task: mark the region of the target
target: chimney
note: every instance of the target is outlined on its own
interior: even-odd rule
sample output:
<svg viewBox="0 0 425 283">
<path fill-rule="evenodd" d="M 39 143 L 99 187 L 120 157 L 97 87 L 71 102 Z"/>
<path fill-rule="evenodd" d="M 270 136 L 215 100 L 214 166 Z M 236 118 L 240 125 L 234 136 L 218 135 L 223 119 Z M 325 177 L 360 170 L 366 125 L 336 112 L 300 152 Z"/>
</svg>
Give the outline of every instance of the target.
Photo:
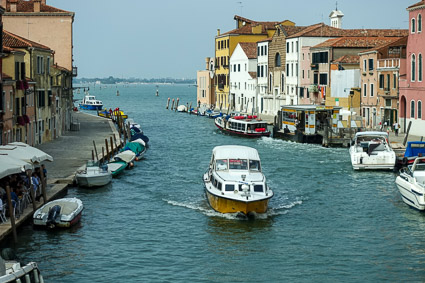
<svg viewBox="0 0 425 283">
<path fill-rule="evenodd" d="M 46 0 L 41 0 L 41 4 L 44 5 L 46 5 Z"/>
<path fill-rule="evenodd" d="M 217 36 L 220 36 L 220 29 L 217 29 Z"/>
<path fill-rule="evenodd" d="M 206 70 L 209 70 L 210 57 L 206 57 L 205 61 L 206 65 Z"/>
<path fill-rule="evenodd" d="M 34 10 L 35 13 L 39 13 L 40 12 L 41 0 L 33 0 Z"/>
<path fill-rule="evenodd" d="M 10 3 L 10 12 L 15 13 L 13 12 L 17 12 L 17 0 L 11 0 L 9 1 Z"/>
<path fill-rule="evenodd" d="M 6 5 L 7 1 L 5 0 L 1 0 L 0 5 L 2 7 L 5 9 L 6 9 Z"/>
</svg>

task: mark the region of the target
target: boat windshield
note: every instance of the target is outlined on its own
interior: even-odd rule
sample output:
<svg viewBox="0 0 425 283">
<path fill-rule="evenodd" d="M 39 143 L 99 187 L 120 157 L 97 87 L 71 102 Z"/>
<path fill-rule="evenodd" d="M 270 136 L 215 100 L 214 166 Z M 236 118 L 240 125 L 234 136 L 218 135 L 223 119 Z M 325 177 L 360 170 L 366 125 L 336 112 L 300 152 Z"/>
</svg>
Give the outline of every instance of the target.
<svg viewBox="0 0 425 283">
<path fill-rule="evenodd" d="M 248 168 L 248 163 L 246 159 L 230 159 L 229 162 L 229 169 L 243 170 L 247 170 Z"/>
<path fill-rule="evenodd" d="M 227 170 L 228 168 L 228 164 L 226 159 L 219 159 L 217 160 L 216 161 L 216 170 Z"/>
<path fill-rule="evenodd" d="M 249 160 L 249 170 L 254 171 L 261 171 L 260 164 L 261 163 L 257 160 Z"/>
<path fill-rule="evenodd" d="M 418 163 L 415 168 L 415 172 L 418 171 L 425 171 L 425 163 Z"/>
</svg>

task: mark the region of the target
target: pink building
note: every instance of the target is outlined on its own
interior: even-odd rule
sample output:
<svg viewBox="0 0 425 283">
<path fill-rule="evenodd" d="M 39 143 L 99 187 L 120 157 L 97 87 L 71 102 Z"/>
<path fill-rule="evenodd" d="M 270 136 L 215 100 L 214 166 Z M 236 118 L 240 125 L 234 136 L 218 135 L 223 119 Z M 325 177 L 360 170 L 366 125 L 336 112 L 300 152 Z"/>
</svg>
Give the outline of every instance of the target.
<svg viewBox="0 0 425 283">
<path fill-rule="evenodd" d="M 425 54 L 425 36 L 423 28 L 422 19 L 425 14 L 425 0 L 422 1 L 408 7 L 407 10 L 409 13 L 409 33 L 407 46 L 406 71 L 406 76 L 400 78 L 400 98 L 399 103 L 400 107 L 399 111 L 401 128 L 402 132 L 405 132 L 410 122 L 412 123 L 409 134 L 421 136 L 425 136 L 425 118 L 423 112 L 423 103 L 425 100 L 425 83 L 423 77 L 423 57 Z"/>
</svg>

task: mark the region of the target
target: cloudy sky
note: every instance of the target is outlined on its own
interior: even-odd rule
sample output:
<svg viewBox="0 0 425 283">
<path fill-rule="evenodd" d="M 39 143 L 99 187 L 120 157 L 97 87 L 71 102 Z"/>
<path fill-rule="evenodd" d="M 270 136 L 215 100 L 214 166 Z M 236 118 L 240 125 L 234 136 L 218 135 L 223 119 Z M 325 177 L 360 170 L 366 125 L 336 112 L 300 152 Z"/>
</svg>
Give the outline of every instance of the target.
<svg viewBox="0 0 425 283">
<path fill-rule="evenodd" d="M 196 78 L 196 71 L 204 68 L 205 57 L 214 56 L 214 38 L 219 28 L 222 33 L 235 28 L 234 14 L 258 21 L 282 21 L 288 19 L 302 26 L 323 22 L 329 24 L 329 15 L 336 5 L 336 0 L 300 0 L 296 1 L 282 0 L 216 0 L 212 1 L 196 0 L 47 0 L 47 4 L 62 9 L 75 12 L 74 31 L 74 61 L 78 69 L 79 77 L 109 77 L 160 78 L 164 77 L 181 78 Z M 380 28 L 399 29 L 408 27 L 408 14 L 406 8 L 420 0 L 338 0 L 338 9 L 344 13 L 343 28 Z"/>
</svg>

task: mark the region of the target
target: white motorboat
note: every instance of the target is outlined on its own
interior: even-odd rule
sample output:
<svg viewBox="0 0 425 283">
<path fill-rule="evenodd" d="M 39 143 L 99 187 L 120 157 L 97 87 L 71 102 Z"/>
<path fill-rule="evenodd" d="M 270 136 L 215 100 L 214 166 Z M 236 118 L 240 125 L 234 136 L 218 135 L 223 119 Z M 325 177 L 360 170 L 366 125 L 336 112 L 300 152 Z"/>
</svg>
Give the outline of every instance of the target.
<svg viewBox="0 0 425 283">
<path fill-rule="evenodd" d="M 33 217 L 33 221 L 34 225 L 40 226 L 44 226 L 48 228 L 60 227 L 63 228 L 71 227 L 80 221 L 82 214 L 83 208 L 83 204 L 81 200 L 76 198 L 64 198 L 51 201 L 41 207 L 34 213 Z"/>
<path fill-rule="evenodd" d="M 240 212 L 246 215 L 257 213 L 266 213 L 269 201 L 273 196 L 273 192 L 267 185 L 265 176 L 263 174 L 261 168 L 260 158 L 256 149 L 244 146 L 228 145 L 226 146 L 218 146 L 213 149 L 212 156 L 208 171 L 203 175 L 206 196 L 211 207 L 215 210 L 222 213 L 236 213 Z"/>
<path fill-rule="evenodd" d="M 23 266 L 19 262 L 15 261 L 6 261 L 0 258 L 0 282 L 4 283 L 8 283 L 23 282 L 34 283 L 38 282 L 40 283 L 44 283 L 44 279 L 40 273 L 37 263 L 31 262 Z"/>
<path fill-rule="evenodd" d="M 399 175 L 395 181 L 404 202 L 409 205 L 419 210 L 425 210 L 425 157 L 419 157 L 415 159 L 414 164 L 402 168 Z"/>
<path fill-rule="evenodd" d="M 88 160 L 87 164 L 85 169 L 77 171 L 76 176 L 75 174 L 77 185 L 84 187 L 97 187 L 106 185 L 111 182 L 112 178 L 112 173 L 108 169 L 107 165 L 99 165 L 99 163 L 92 160 Z"/>
<path fill-rule="evenodd" d="M 393 170 L 396 163 L 396 155 L 389 142 L 388 134 L 385 132 L 368 131 L 370 132 L 357 132 L 349 150 L 352 166 L 354 170 L 365 169 L 376 169 Z"/>
<path fill-rule="evenodd" d="M 247 137 L 251 137 L 256 138 L 266 136 L 264 137 L 268 137 L 272 134 L 267 128 L 267 123 L 263 121 L 255 115 L 243 115 L 231 116 L 227 116 L 215 118 L 215 124 L 218 128 L 224 132 L 231 134 L 236 135 Z"/>
<path fill-rule="evenodd" d="M 96 99 L 96 97 L 87 93 L 86 94 L 81 102 L 79 106 L 81 109 L 90 110 L 101 110 L 103 106 L 103 105 L 102 101 Z"/>
</svg>

